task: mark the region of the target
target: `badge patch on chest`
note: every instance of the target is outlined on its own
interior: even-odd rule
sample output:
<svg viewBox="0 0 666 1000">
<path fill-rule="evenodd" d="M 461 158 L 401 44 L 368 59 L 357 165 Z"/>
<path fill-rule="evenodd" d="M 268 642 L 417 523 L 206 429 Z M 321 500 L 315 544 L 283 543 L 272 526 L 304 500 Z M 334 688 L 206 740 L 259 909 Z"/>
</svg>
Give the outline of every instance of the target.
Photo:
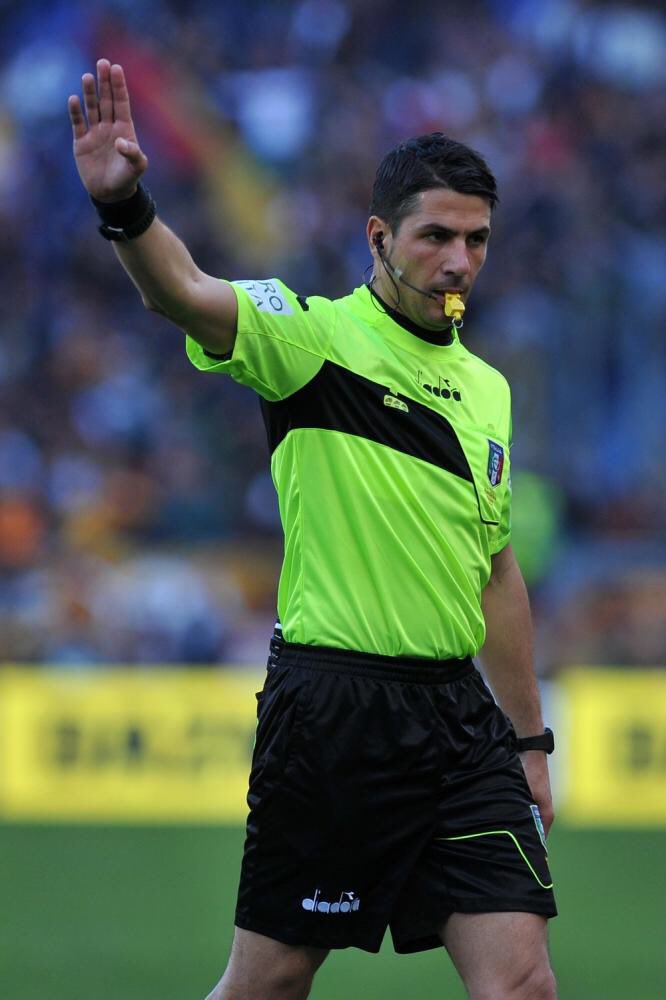
<svg viewBox="0 0 666 1000">
<path fill-rule="evenodd" d="M 398 409 L 404 412 L 409 412 L 409 408 L 407 404 L 398 398 L 390 394 L 386 394 L 383 399 L 384 405 L 394 409 Z"/>
<path fill-rule="evenodd" d="M 504 448 L 492 440 L 488 439 L 489 449 L 487 473 L 491 486 L 495 487 L 501 483 L 504 461 Z"/>
</svg>

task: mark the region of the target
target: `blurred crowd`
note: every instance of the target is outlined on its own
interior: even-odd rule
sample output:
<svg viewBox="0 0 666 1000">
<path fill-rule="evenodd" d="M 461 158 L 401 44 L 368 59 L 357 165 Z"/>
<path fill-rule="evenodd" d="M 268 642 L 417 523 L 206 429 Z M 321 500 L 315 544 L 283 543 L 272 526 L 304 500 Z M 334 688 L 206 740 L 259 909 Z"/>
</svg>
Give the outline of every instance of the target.
<svg viewBox="0 0 666 1000">
<path fill-rule="evenodd" d="M 261 663 L 271 627 L 281 551 L 279 521 L 256 398 L 227 379 L 197 373 L 186 361 L 180 332 L 146 310 L 97 227 L 73 163 L 66 100 L 101 55 L 125 65 L 139 137 L 150 161 L 147 179 L 162 217 L 183 237 L 198 264 L 210 273 L 232 278 L 279 276 L 301 294 L 341 295 L 368 278 L 364 228 L 374 171 L 383 154 L 402 138 L 439 128 L 483 152 L 497 176 L 500 192 L 488 262 L 472 299 L 464 332 L 465 343 L 510 378 L 514 400 L 514 469 L 526 492 L 516 490 L 515 545 L 524 552 L 539 629 L 539 668 L 546 675 L 569 663 L 666 665 L 664 267 L 664 21 L 658 4 L 541 0 L 467 0 L 463 10 L 451 0 L 225 0 L 99 0 L 93 5 L 72 0 L 0 2 L 0 532 L 0 661 L 64 663 Z"/>
</svg>

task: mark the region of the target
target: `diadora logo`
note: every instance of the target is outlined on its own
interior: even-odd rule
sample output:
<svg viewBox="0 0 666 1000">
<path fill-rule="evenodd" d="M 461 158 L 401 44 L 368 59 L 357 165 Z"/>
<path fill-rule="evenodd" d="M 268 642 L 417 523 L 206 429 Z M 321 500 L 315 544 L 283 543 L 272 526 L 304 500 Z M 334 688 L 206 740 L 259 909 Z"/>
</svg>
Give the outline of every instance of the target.
<svg viewBox="0 0 666 1000">
<path fill-rule="evenodd" d="M 307 897 L 301 900 L 302 908 L 307 911 L 321 913 L 334 914 L 355 912 L 359 910 L 360 906 L 360 900 L 353 891 L 347 891 L 341 892 L 339 899 L 332 902 L 321 898 L 321 890 L 317 888 L 312 898 Z"/>
<path fill-rule="evenodd" d="M 461 392 L 457 387 L 453 387 L 450 381 L 440 376 L 437 377 L 437 384 L 428 381 L 424 381 L 424 373 L 419 369 L 416 376 L 416 381 L 421 387 L 435 396 L 445 399 L 452 399 L 457 402 L 461 402 Z"/>
</svg>

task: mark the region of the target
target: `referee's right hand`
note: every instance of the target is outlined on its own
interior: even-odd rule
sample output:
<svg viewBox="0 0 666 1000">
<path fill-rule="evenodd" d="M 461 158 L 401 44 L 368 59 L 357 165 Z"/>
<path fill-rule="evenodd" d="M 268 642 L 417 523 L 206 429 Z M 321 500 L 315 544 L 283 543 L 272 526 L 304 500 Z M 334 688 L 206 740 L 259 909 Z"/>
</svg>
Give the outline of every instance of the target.
<svg viewBox="0 0 666 1000">
<path fill-rule="evenodd" d="M 148 165 L 147 158 L 139 146 L 131 116 L 129 96 L 122 67 L 100 58 L 97 63 L 97 84 L 92 73 L 83 74 L 82 81 L 85 115 L 78 95 L 71 95 L 68 100 L 68 109 L 73 131 L 73 150 L 78 171 L 84 186 L 90 195 L 100 201 L 112 202 L 129 198 L 134 194 L 138 182 Z"/>
</svg>

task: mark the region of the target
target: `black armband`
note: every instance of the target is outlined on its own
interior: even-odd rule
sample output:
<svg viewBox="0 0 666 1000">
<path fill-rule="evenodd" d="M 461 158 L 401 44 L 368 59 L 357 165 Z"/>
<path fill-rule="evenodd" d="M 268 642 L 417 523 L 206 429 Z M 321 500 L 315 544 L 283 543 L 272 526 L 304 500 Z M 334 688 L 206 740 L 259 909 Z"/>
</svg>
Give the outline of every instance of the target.
<svg viewBox="0 0 666 1000">
<path fill-rule="evenodd" d="M 544 733 L 534 736 L 528 737 L 516 738 L 516 751 L 520 753 L 531 750 L 540 750 L 550 755 L 554 750 L 554 736 L 552 730 L 546 726 Z"/>
<path fill-rule="evenodd" d="M 124 242 L 134 239 L 146 231 L 154 220 L 156 213 L 156 204 L 147 188 L 139 181 L 136 191 L 130 198 L 110 203 L 99 201 L 90 195 L 90 200 L 96 209 L 101 220 L 101 224 L 98 228 L 101 235 L 107 240 Z"/>
</svg>

